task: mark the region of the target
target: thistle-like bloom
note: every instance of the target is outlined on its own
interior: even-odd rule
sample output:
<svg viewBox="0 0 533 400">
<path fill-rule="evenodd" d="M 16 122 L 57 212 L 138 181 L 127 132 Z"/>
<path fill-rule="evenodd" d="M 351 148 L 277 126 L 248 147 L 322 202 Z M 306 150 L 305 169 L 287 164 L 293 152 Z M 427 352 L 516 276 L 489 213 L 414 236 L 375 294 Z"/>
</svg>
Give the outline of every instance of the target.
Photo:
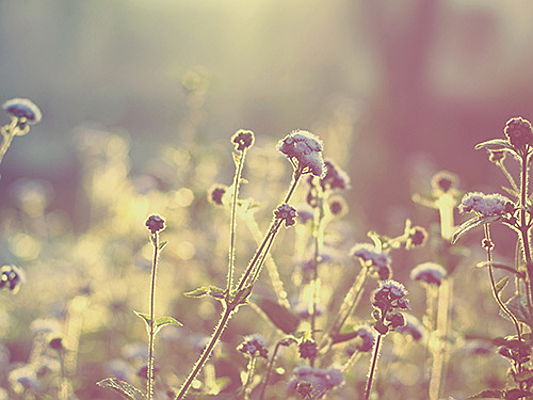
<svg viewBox="0 0 533 400">
<path fill-rule="evenodd" d="M 305 339 L 299 345 L 299 349 L 300 357 L 304 359 L 315 359 L 318 354 L 318 346 L 315 340 Z"/>
<path fill-rule="evenodd" d="M 308 367 L 298 367 L 293 372 L 293 376 L 291 380 L 288 384 L 289 391 L 298 393 L 303 396 L 304 388 L 306 397 L 319 399 L 324 397 L 329 390 L 341 386 L 344 382 L 344 377 L 342 371 L 335 369 L 323 369 Z"/>
<path fill-rule="evenodd" d="M 344 190 L 349 188 L 350 184 L 350 179 L 348 175 L 339 167 L 331 160 L 326 160 L 324 163 L 325 169 L 326 171 L 324 175 L 320 180 L 321 185 L 323 190 L 329 189 L 334 190 Z"/>
<path fill-rule="evenodd" d="M 0 268 L 0 290 L 6 288 L 6 289 L 15 293 L 19 290 L 21 285 L 25 282 L 25 275 L 23 271 L 19 268 L 13 265 L 5 265 Z"/>
<path fill-rule="evenodd" d="M 223 204 L 223 197 L 228 189 L 227 186 L 219 184 L 215 184 L 209 189 L 208 194 L 208 200 L 213 204 L 218 206 L 222 206 Z"/>
<path fill-rule="evenodd" d="M 405 317 L 398 311 L 409 308 L 409 304 L 406 298 L 408 292 L 403 285 L 393 280 L 390 280 L 385 282 L 381 282 L 380 287 L 373 292 L 372 297 L 372 305 L 374 308 L 372 315 L 376 321 L 374 328 L 381 334 L 385 334 L 391 329 L 396 329 L 405 325 Z"/>
<path fill-rule="evenodd" d="M 431 285 L 440 286 L 443 280 L 447 275 L 447 271 L 440 265 L 436 263 L 431 262 L 427 262 L 418 265 L 418 266 L 411 270 L 410 277 L 413 280 L 422 282 L 426 284 Z"/>
<path fill-rule="evenodd" d="M 431 180 L 431 185 L 433 190 L 438 193 L 446 193 L 453 189 L 457 188 L 457 180 L 458 182 L 457 176 L 447 171 L 440 171 L 433 176 Z"/>
<path fill-rule="evenodd" d="M 513 203 L 506 197 L 496 193 L 492 194 L 486 194 L 478 192 L 472 192 L 465 194 L 458 209 L 463 213 L 472 212 L 477 212 L 485 217 L 494 216 L 500 216 L 513 211 L 514 209 Z"/>
<path fill-rule="evenodd" d="M 156 215 L 152 215 L 147 219 L 146 224 L 145 224 L 152 234 L 154 234 L 164 229 L 165 227 L 165 221 L 160 216 Z"/>
<path fill-rule="evenodd" d="M 30 125 L 36 124 L 41 121 L 42 115 L 40 110 L 31 100 L 23 98 L 15 98 L 5 102 L 2 107 L 6 113 L 17 119 L 21 120 L 22 123 L 26 123 Z"/>
<path fill-rule="evenodd" d="M 285 221 L 285 226 L 288 227 L 293 225 L 296 223 L 295 218 L 297 217 L 297 213 L 295 208 L 287 204 L 282 204 L 274 211 L 274 215 L 276 219 L 282 220 Z"/>
<path fill-rule="evenodd" d="M 531 123 L 528 120 L 521 117 L 514 117 L 509 119 L 506 123 L 504 128 L 504 132 L 508 139 L 511 144 L 517 148 L 521 148 L 527 145 L 533 145 L 533 132 Z"/>
<path fill-rule="evenodd" d="M 323 146 L 320 140 L 314 135 L 307 131 L 297 130 L 288 135 L 278 143 L 278 150 L 288 158 L 301 173 L 310 173 L 316 176 L 322 176 L 325 168 L 322 156 Z"/>
<path fill-rule="evenodd" d="M 248 130 L 244 130 L 240 129 L 232 136 L 231 140 L 235 145 L 235 150 L 242 151 L 252 146 L 255 140 L 253 131 Z"/>
<path fill-rule="evenodd" d="M 366 266 L 371 267 L 376 271 L 377 275 L 380 280 L 389 280 L 392 274 L 391 265 L 391 258 L 387 253 L 378 251 L 376 249 L 373 245 L 365 243 L 358 243 L 353 246 L 350 252 L 353 256 L 360 259 Z"/>
<path fill-rule="evenodd" d="M 266 343 L 262 336 L 257 334 L 255 334 L 244 337 L 243 341 L 237 348 L 237 350 L 244 354 L 252 357 L 255 356 L 259 356 L 264 358 L 268 358 L 268 350 L 266 347 Z"/>
</svg>

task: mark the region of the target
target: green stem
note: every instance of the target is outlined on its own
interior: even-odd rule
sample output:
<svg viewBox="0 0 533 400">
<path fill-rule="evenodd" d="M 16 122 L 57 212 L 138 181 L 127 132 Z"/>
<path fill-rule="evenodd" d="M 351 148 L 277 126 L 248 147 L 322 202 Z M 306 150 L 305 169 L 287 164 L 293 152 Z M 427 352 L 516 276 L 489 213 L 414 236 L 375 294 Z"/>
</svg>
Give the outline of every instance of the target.
<svg viewBox="0 0 533 400">
<path fill-rule="evenodd" d="M 271 358 L 268 365 L 266 374 L 261 390 L 259 397 L 259 400 L 264 400 L 265 392 L 266 394 L 266 389 L 269 383 L 270 378 L 277 354 L 281 346 L 281 342 L 278 342 L 275 347 Z"/>
<path fill-rule="evenodd" d="M 246 153 L 243 149 L 240 154 L 239 160 L 234 178 L 232 199 L 230 217 L 230 238 L 228 260 L 227 287 L 226 287 L 228 294 L 231 290 L 233 285 L 233 278 L 235 266 L 235 252 L 236 230 L 236 213 L 239 190 L 242 172 Z"/>
<path fill-rule="evenodd" d="M 364 400 L 368 400 L 370 396 L 372 385 L 374 379 L 375 371 L 377 366 L 377 362 L 379 357 L 380 346 L 383 335 L 379 334 L 376 340 L 374 351 L 370 367 L 369 374 L 367 382 L 364 396 Z"/>
<path fill-rule="evenodd" d="M 149 313 L 150 321 L 148 353 L 147 380 L 147 399 L 150 400 L 153 398 L 154 390 L 154 358 L 155 336 L 155 305 L 156 287 L 157 265 L 159 253 L 159 233 L 157 232 L 152 235 L 152 242 L 154 250 L 153 253 L 153 259 L 151 271 L 150 303 Z"/>
</svg>

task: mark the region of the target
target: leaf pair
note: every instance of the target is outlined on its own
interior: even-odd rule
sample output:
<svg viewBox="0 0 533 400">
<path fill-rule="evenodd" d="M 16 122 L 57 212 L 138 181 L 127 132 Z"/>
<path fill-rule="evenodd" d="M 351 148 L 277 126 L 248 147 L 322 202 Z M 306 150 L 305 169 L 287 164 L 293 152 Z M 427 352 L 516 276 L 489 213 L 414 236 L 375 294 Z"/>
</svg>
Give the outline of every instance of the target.
<svg viewBox="0 0 533 400">
<path fill-rule="evenodd" d="M 174 318 L 169 316 L 157 317 L 154 322 L 155 326 L 154 334 L 156 335 L 164 326 L 173 325 L 179 326 L 183 326 L 183 324 Z M 151 322 L 150 316 L 147 314 L 134 311 L 135 314 L 139 317 L 145 322 L 147 331 L 150 332 Z"/>
</svg>

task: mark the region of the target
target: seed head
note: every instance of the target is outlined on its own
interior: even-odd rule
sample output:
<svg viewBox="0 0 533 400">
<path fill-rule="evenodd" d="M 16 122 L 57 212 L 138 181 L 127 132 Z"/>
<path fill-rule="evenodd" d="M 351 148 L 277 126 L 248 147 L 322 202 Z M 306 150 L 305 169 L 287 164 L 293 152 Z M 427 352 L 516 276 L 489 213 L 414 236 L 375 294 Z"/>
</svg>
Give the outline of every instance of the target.
<svg viewBox="0 0 533 400">
<path fill-rule="evenodd" d="M 533 144 L 533 133 L 531 124 L 528 120 L 521 117 L 514 117 L 509 119 L 506 123 L 504 128 L 504 132 L 507 137 L 509 141 L 515 148 L 519 149 L 529 145 Z"/>
<path fill-rule="evenodd" d="M 290 160 L 301 173 L 309 173 L 316 176 L 322 176 L 324 169 L 324 163 L 322 157 L 323 146 L 320 140 L 314 135 L 307 131 L 297 130 L 288 135 L 278 143 L 278 150 Z"/>
<path fill-rule="evenodd" d="M 276 219 L 283 220 L 285 221 L 285 226 L 288 227 L 293 225 L 296 223 L 295 219 L 297 215 L 296 209 L 291 206 L 287 204 L 282 204 L 274 211 L 274 215 Z"/>
<path fill-rule="evenodd" d="M 152 234 L 154 234 L 164 229 L 165 227 L 165 221 L 160 216 L 156 215 L 152 215 L 147 219 L 146 224 L 145 224 Z"/>
<path fill-rule="evenodd" d="M 15 98 L 5 102 L 2 106 L 5 112 L 11 116 L 20 120 L 20 123 L 32 125 L 36 124 L 41 121 L 42 115 L 40 110 L 31 100 L 23 98 Z"/>
<path fill-rule="evenodd" d="M 255 140 L 253 131 L 248 130 L 244 130 L 240 129 L 232 136 L 231 140 L 234 144 L 236 150 L 241 151 L 245 150 L 253 145 Z"/>
</svg>

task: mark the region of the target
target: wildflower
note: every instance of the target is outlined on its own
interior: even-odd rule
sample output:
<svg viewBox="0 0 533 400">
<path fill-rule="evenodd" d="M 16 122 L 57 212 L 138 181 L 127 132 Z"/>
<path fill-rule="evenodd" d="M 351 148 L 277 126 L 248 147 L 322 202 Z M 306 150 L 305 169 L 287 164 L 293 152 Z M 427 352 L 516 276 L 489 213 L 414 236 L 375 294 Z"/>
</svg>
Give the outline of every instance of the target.
<svg viewBox="0 0 533 400">
<path fill-rule="evenodd" d="M 433 189 L 436 193 L 447 193 L 451 190 L 456 188 L 458 179 L 457 179 L 456 175 L 451 173 L 447 171 L 440 171 L 433 176 L 431 180 L 431 185 Z"/>
<path fill-rule="evenodd" d="M 441 265 L 431 262 L 428 262 L 417 265 L 414 269 L 411 270 L 410 277 L 413 280 L 422 282 L 431 285 L 440 286 L 442 282 L 443 278 L 447 277 L 447 272 Z"/>
<path fill-rule="evenodd" d="M 297 215 L 296 209 L 291 206 L 287 204 L 282 204 L 274 211 L 274 215 L 276 219 L 283 220 L 285 221 L 285 226 L 288 227 L 293 225 L 296 223 L 295 219 Z"/>
<path fill-rule="evenodd" d="M 324 397 L 329 390 L 340 386 L 344 383 L 344 379 L 342 371 L 335 369 L 323 369 L 308 367 L 298 367 L 293 372 L 293 376 L 288 385 L 289 391 L 296 392 L 303 396 L 304 394 L 308 398 L 315 398 L 319 399 Z"/>
<path fill-rule="evenodd" d="M 222 206 L 223 204 L 223 197 L 228 189 L 226 185 L 215 184 L 209 189 L 208 194 L 208 199 L 211 203 L 215 205 Z"/>
<path fill-rule="evenodd" d="M 360 352 L 369 352 L 373 349 L 375 341 L 375 334 L 371 331 L 369 327 L 360 327 L 355 331 L 356 335 L 353 345 L 349 346 L 346 351 L 350 357 L 355 351 Z"/>
<path fill-rule="evenodd" d="M 257 334 L 245 336 L 243 341 L 237 348 L 237 350 L 246 355 L 254 357 L 255 356 L 259 356 L 264 358 L 268 358 L 268 350 L 266 347 L 266 343 L 262 336 Z"/>
<path fill-rule="evenodd" d="M 254 133 L 249 130 L 244 130 L 240 129 L 232 136 L 231 140 L 235 145 L 236 150 L 243 151 L 250 147 L 254 144 Z"/>
<path fill-rule="evenodd" d="M 0 268 L 0 290 L 6 288 L 14 293 L 15 293 L 20 289 L 20 285 L 25 282 L 25 275 L 23 271 L 17 267 L 13 265 L 5 265 Z"/>
<path fill-rule="evenodd" d="M 397 311 L 408 309 L 409 304 L 406 298 L 407 291 L 403 285 L 395 281 L 390 280 L 381 283 L 379 288 L 374 291 L 372 295 L 372 306 L 374 307 L 373 318 L 377 321 L 374 325 L 374 328 L 381 334 L 385 334 L 391 329 L 399 328 L 405 325 L 405 319 L 402 314 Z"/>
<path fill-rule="evenodd" d="M 332 215 L 337 216 L 335 217 L 340 217 L 346 214 L 348 210 L 348 206 L 347 203 L 343 197 L 339 196 L 332 196 L 328 199 L 327 204 Z"/>
<path fill-rule="evenodd" d="M 393 272 L 390 267 L 391 259 L 387 253 L 378 251 L 376 249 L 373 245 L 364 243 L 358 243 L 352 247 L 350 253 L 361 260 L 365 266 L 370 267 L 374 270 L 377 275 L 379 280 L 389 280 Z"/>
<path fill-rule="evenodd" d="M 23 393 L 27 391 L 35 393 L 35 392 L 39 391 L 41 385 L 37 378 L 35 369 L 29 365 L 25 365 L 18 368 L 14 369 L 9 373 L 8 378 L 11 386 L 16 393 Z"/>
<path fill-rule="evenodd" d="M 165 221 L 160 216 L 156 215 L 152 215 L 147 219 L 146 224 L 145 224 L 152 234 L 154 234 L 164 229 L 165 227 Z"/>
<path fill-rule="evenodd" d="M 297 384 L 296 388 L 296 392 L 304 399 L 309 398 L 311 397 L 313 390 L 313 388 L 311 382 L 305 381 Z"/>
<path fill-rule="evenodd" d="M 424 245 L 427 239 L 428 235 L 426 229 L 420 226 L 414 226 L 409 229 L 407 233 L 407 238 L 405 244 L 405 248 L 410 249 L 415 247 L 419 247 Z"/>
<path fill-rule="evenodd" d="M 313 219 L 313 213 L 307 210 L 301 209 L 300 208 L 297 212 L 298 218 L 299 220 L 302 224 L 306 224 L 308 221 L 312 221 Z"/>
<path fill-rule="evenodd" d="M 326 160 L 324 163 L 325 169 L 326 171 L 324 175 L 320 180 L 320 184 L 323 190 L 327 190 L 328 189 L 333 190 L 337 189 L 342 190 L 348 189 L 350 184 L 350 180 L 347 174 L 341 169 L 332 161 Z"/>
<path fill-rule="evenodd" d="M 414 341 L 420 341 L 424 336 L 424 329 L 422 325 L 418 319 L 410 314 L 404 315 L 405 319 L 405 324 L 397 329 L 397 332 L 410 335 Z"/>
<path fill-rule="evenodd" d="M 292 132 L 278 143 L 278 149 L 282 154 L 286 155 L 300 173 L 310 173 L 316 176 L 322 176 L 324 169 L 324 163 L 322 157 L 323 146 L 320 140 L 314 135 L 307 131 L 297 130 Z"/>
<path fill-rule="evenodd" d="M 486 194 L 478 192 L 472 192 L 465 194 L 458 209 L 463 213 L 470 212 L 476 212 L 485 217 L 494 216 L 499 216 L 513 211 L 514 207 L 512 202 L 507 198 L 497 193 L 491 194 Z"/>
<path fill-rule="evenodd" d="M 31 100 L 23 98 L 15 98 L 5 102 L 2 107 L 6 113 L 13 117 L 18 119 L 23 126 L 26 124 L 33 125 L 41 122 L 42 114 L 40 110 Z"/>
<path fill-rule="evenodd" d="M 299 349 L 300 357 L 304 359 L 315 359 L 318 353 L 318 346 L 317 344 L 314 340 L 306 339 L 299 344 Z"/>
<path fill-rule="evenodd" d="M 63 338 L 59 336 L 55 336 L 57 337 L 53 337 L 48 343 L 49 347 L 59 352 L 64 350 L 65 349 L 63 341 Z"/>
<path fill-rule="evenodd" d="M 504 132 L 508 139 L 511 144 L 517 148 L 521 148 L 527 145 L 533 144 L 533 133 L 531 124 L 528 120 L 521 117 L 514 117 L 509 119 L 506 123 L 504 128 Z"/>
</svg>

